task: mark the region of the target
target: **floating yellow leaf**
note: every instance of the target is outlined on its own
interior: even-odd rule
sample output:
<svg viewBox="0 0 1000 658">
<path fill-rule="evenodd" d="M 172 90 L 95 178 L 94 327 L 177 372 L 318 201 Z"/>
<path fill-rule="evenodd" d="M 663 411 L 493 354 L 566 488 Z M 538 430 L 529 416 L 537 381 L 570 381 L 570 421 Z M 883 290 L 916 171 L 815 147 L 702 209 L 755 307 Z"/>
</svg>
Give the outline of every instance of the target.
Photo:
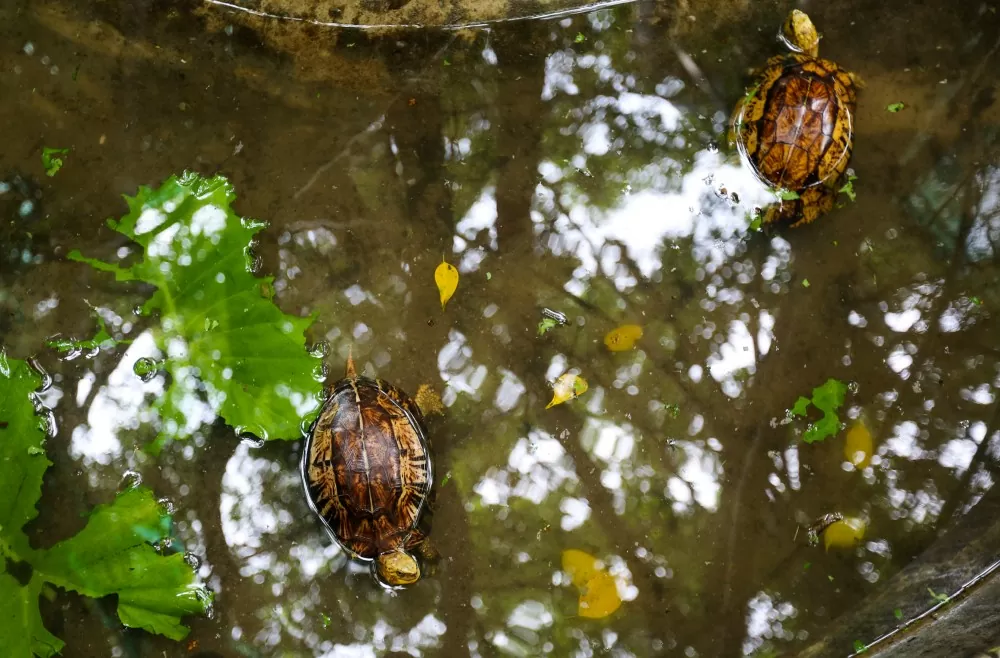
<svg viewBox="0 0 1000 658">
<path fill-rule="evenodd" d="M 838 548 L 852 548 L 858 544 L 864 537 L 866 529 L 866 525 L 863 520 L 856 518 L 848 517 L 833 523 L 824 530 L 824 545 L 828 551 L 831 547 Z"/>
<path fill-rule="evenodd" d="M 459 274 L 457 269 L 452 265 L 443 260 L 441 264 L 436 267 L 434 275 L 435 282 L 439 291 L 442 311 L 456 290 L 459 280 Z"/>
<path fill-rule="evenodd" d="M 551 402 L 545 407 L 547 409 L 582 395 L 588 388 L 587 382 L 582 378 L 576 375 L 569 373 L 565 373 L 558 378 L 553 387 L 553 396 Z"/>
<path fill-rule="evenodd" d="M 601 571 L 599 561 L 593 556 L 583 551 L 575 549 L 567 549 L 562 552 L 562 570 L 566 572 L 570 577 L 573 584 L 581 589 L 584 585 Z"/>
<path fill-rule="evenodd" d="M 633 349 L 637 340 L 643 336 L 643 330 L 639 325 L 627 324 L 618 327 L 607 333 L 604 339 L 605 344 L 609 350 L 614 352 L 625 351 Z"/>
<path fill-rule="evenodd" d="M 574 549 L 569 549 L 562 552 L 562 568 L 569 574 L 572 584 L 579 589 L 578 614 L 582 617 L 598 619 L 610 615 L 620 607 L 622 601 L 619 595 L 616 580 L 613 576 L 602 569 L 599 561 L 593 555 Z"/>
<path fill-rule="evenodd" d="M 873 451 L 873 443 L 871 434 L 862 418 L 853 423 L 848 431 L 845 439 L 844 452 L 845 458 L 858 469 L 863 469 L 869 465 Z"/>
</svg>

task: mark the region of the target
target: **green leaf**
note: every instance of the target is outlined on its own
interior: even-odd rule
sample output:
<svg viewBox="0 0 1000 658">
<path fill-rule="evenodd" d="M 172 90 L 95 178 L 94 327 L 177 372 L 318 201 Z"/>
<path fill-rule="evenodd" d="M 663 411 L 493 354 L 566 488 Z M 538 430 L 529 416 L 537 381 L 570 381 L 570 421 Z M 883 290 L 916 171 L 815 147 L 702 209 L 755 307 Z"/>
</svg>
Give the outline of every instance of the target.
<svg viewBox="0 0 1000 658">
<path fill-rule="evenodd" d="M 900 608 L 896 608 L 893 612 L 894 616 L 897 620 L 902 620 L 903 618 L 903 613 L 901 609 Z"/>
<path fill-rule="evenodd" d="M 580 43 L 585 42 L 586 38 L 584 34 L 580 32 L 578 32 L 575 37 L 574 42 L 576 43 Z"/>
<path fill-rule="evenodd" d="M 852 202 L 856 201 L 856 194 L 854 190 L 853 184 L 857 179 L 857 177 L 853 175 L 849 175 L 847 181 L 838 191 L 838 192 L 846 194 Z"/>
<path fill-rule="evenodd" d="M 815 407 L 824 414 L 821 419 L 809 425 L 803 435 L 803 440 L 807 443 L 817 442 L 829 437 L 835 436 L 840 431 L 840 421 L 837 413 L 845 400 L 847 388 L 846 384 L 832 378 L 813 390 L 811 400 L 800 396 L 790 412 L 794 416 L 805 416 L 811 403 Z"/>
<path fill-rule="evenodd" d="M 179 622 L 182 616 L 204 612 L 208 603 L 206 591 L 194 585 L 195 575 L 182 554 L 159 555 L 150 544 L 169 537 L 170 517 L 154 498 L 152 492 L 143 487 L 123 492 L 110 504 L 97 507 L 81 532 L 46 551 L 34 562 L 35 570 L 51 583 L 97 599 L 118 592 L 118 615 L 125 626 L 140 628 L 178 640 L 186 636 L 188 630 Z"/>
<path fill-rule="evenodd" d="M 799 193 L 795 191 L 782 188 L 775 191 L 775 195 L 782 201 L 787 201 L 798 200 L 800 197 Z"/>
<path fill-rule="evenodd" d="M 94 598 L 117 594 L 119 617 L 126 626 L 141 628 L 181 640 L 188 631 L 179 621 L 183 615 L 206 612 L 211 597 L 203 587 L 195 584 L 195 574 L 181 554 L 161 555 L 149 544 L 168 538 L 172 524 L 169 514 L 157 503 L 149 489 L 139 488 L 122 493 L 111 504 L 97 507 L 83 531 L 47 550 L 33 550 L 21 527 L 36 516 L 43 475 L 51 463 L 45 456 L 43 424 L 35 411 L 34 391 L 41 385 L 41 378 L 23 361 L 10 359 L 0 350 L 0 626 L 0 656 L 52 656 L 60 652 L 64 643 L 43 628 L 37 602 L 47 582 Z M 32 576 L 25 584 L 6 571 L 11 563 L 26 563 Z"/>
<path fill-rule="evenodd" d="M 41 158 L 47 176 L 52 177 L 62 168 L 64 162 L 61 156 L 66 156 L 70 153 L 70 148 L 61 148 L 43 147 Z"/>
<path fill-rule="evenodd" d="M 39 611 L 38 600 L 43 582 L 39 579 L 32 579 L 26 586 L 22 586 L 17 580 L 8 574 L 0 572 L 0 619 L 4 625 L 0 633 L 0 652 L 5 656 L 17 657 L 34 655 L 48 658 L 61 652 L 64 643 L 45 629 Z"/>
<path fill-rule="evenodd" d="M 866 645 L 863 641 L 855 639 L 853 643 L 853 648 L 855 653 L 864 653 L 866 650 Z"/>
<path fill-rule="evenodd" d="M 43 476 L 51 463 L 45 455 L 44 446 L 46 435 L 41 426 L 41 418 L 36 415 L 33 399 L 34 393 L 42 384 L 41 378 L 26 362 L 8 358 L 5 352 L 0 351 L 0 540 L 0 566 L 4 554 L 22 555 L 28 551 L 28 540 L 20 528 L 37 516 L 36 503 L 40 497 Z"/>
<path fill-rule="evenodd" d="M 936 593 L 931 587 L 927 587 L 928 592 L 935 601 L 939 603 L 948 603 L 950 599 L 949 595 L 941 593 Z"/>
<path fill-rule="evenodd" d="M 802 286 L 806 288 L 809 288 L 811 284 L 810 283 L 808 279 L 803 279 L 802 282 Z"/>
<path fill-rule="evenodd" d="M 801 416 L 805 416 L 807 412 L 808 408 L 810 404 L 810 399 L 800 396 L 797 400 L 790 412 L 792 415 Z"/>
<path fill-rule="evenodd" d="M 559 322 L 553 318 L 545 317 L 538 323 L 537 334 L 539 336 L 541 336 L 557 326 L 559 326 Z"/>
<path fill-rule="evenodd" d="M 143 314 L 158 313 L 159 322 L 152 333 L 171 381 L 168 390 L 153 404 L 161 420 L 159 443 L 167 439 L 186 439 L 204 422 L 211 422 L 211 416 L 200 410 L 207 409 L 240 431 L 248 431 L 263 439 L 299 439 L 300 425 L 318 410 L 322 388 L 319 378 L 322 358 L 306 351 L 304 332 L 313 320 L 285 314 L 270 300 L 272 278 L 255 277 L 250 249 L 254 236 L 266 226 L 262 223 L 236 216 L 230 207 L 236 194 L 224 176 L 207 178 L 188 172 L 179 177 L 172 177 L 156 189 L 141 187 L 136 197 L 125 197 L 130 211 L 120 221 L 109 220 L 110 227 L 141 245 L 145 251 L 143 259 L 126 268 L 72 253 L 68 257 L 114 274 L 119 281 L 143 281 L 158 289 L 142 308 Z"/>
<path fill-rule="evenodd" d="M 905 108 L 905 104 L 901 102 L 890 103 L 886 108 L 886 110 L 892 113 L 896 113 L 900 111 Z"/>
</svg>

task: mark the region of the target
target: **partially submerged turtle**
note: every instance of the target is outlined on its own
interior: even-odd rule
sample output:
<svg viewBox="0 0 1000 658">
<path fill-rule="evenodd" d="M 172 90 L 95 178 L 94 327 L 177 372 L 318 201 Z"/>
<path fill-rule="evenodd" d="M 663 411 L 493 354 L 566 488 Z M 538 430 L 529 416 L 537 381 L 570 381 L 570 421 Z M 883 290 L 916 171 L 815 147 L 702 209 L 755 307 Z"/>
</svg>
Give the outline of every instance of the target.
<svg viewBox="0 0 1000 658">
<path fill-rule="evenodd" d="M 773 57 L 764 66 L 748 94 L 738 103 L 734 112 L 734 131 L 739 149 L 764 183 L 778 190 L 781 201 L 767 209 L 763 222 L 791 222 L 793 226 L 811 222 L 832 208 L 851 156 L 853 135 L 853 118 L 860 79 L 831 61 L 818 58 L 819 35 L 806 13 L 794 9 L 782 27 L 781 38 L 793 52 Z"/>
<path fill-rule="evenodd" d="M 302 473 L 310 504 L 339 543 L 356 558 L 372 562 L 373 574 L 382 584 L 393 587 L 409 585 L 420 579 L 420 567 L 414 553 L 426 557 L 432 554 L 426 540 L 425 520 L 433 473 L 423 414 L 419 405 L 400 389 L 382 380 L 359 377 L 349 356 L 345 377 L 335 383 L 307 439 L 302 462 Z M 427 386 L 421 386 L 416 397 L 427 412 L 441 410 L 439 398 Z"/>
</svg>

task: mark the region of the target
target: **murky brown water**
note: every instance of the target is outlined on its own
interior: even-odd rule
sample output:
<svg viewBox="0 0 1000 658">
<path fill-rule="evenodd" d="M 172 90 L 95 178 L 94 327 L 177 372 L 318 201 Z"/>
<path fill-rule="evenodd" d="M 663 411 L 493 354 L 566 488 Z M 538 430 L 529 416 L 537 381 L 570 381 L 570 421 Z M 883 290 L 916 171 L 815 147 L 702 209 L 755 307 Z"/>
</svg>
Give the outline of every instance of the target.
<svg viewBox="0 0 1000 658">
<path fill-rule="evenodd" d="M 996 99 L 999 23 L 995 8 L 977 3 L 811 3 L 807 8 L 823 33 L 822 54 L 863 75 L 854 158 L 857 198 L 810 227 L 768 236 L 746 232 L 745 212 L 761 197 L 724 140 L 724 124 L 753 67 L 779 51 L 773 35 L 789 4 L 716 2 L 711 10 L 642 3 L 570 18 L 459 33 L 409 32 L 386 37 L 275 26 L 254 33 L 225 13 L 152 2 L 123 8 L 15 0 L 0 8 L 0 181 L 0 335 L 11 357 L 36 354 L 57 382 L 45 398 L 59 422 L 33 542 L 46 546 L 79 529 L 90 506 L 108 501 L 127 468 L 176 506 L 181 535 L 217 596 L 214 618 L 191 620 L 190 645 L 117 628 L 112 606 L 64 593 L 42 610 L 50 629 L 67 642 L 64 656 L 570 656 L 725 656 L 790 654 L 810 643 L 910 561 L 995 482 L 1000 449 L 1000 355 L 994 318 L 1000 306 L 1000 106 Z M 359 364 L 411 391 L 426 381 L 443 390 L 448 413 L 429 425 L 439 475 L 433 537 L 443 557 L 434 574 L 403 594 L 386 593 L 329 541 L 307 506 L 297 470 L 301 442 L 274 442 L 255 450 L 219 421 L 153 459 L 138 450 L 153 437 L 139 419 L 144 385 L 131 373 L 133 349 L 63 362 L 41 345 L 52 334 L 85 336 L 94 329 L 89 303 L 135 323 L 132 310 L 148 293 L 63 258 L 71 247 L 110 259 L 127 241 L 102 225 L 125 210 L 119 196 L 187 168 L 227 175 L 237 188 L 237 212 L 271 222 L 261 239 L 262 270 L 276 275 L 276 302 L 288 313 L 317 315 L 310 340 L 329 342 L 331 369 L 338 374 L 351 345 Z M 877 445 L 872 464 L 860 472 L 845 464 L 843 436 L 806 446 L 783 419 L 795 400 L 831 377 L 853 383 L 846 416 L 866 418 Z M 623 606 L 603 621 L 577 617 L 577 594 L 560 573 L 560 553 L 572 547 L 597 555 L 620 577 Z M 856 550 L 810 549 L 798 527 L 831 510 L 868 520 L 867 537 Z M 576 367 L 591 385 L 582 399 L 546 410 L 551 379 Z M 443 255 L 462 270 L 460 289 L 442 314 L 431 274 Z M 611 354 L 603 346 L 604 333 L 622 323 L 641 324 L 645 333 L 634 352 Z M 63 171 L 47 179 L 38 160 L 42 145 L 73 147 Z M 566 313 L 570 325 L 536 336 L 543 306 Z"/>
</svg>

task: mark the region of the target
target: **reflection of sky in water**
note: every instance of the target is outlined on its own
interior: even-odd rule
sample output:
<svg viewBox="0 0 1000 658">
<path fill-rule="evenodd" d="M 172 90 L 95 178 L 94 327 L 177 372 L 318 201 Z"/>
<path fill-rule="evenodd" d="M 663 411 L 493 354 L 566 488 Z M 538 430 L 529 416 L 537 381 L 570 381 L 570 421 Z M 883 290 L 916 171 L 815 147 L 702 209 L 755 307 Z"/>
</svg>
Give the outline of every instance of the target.
<svg viewBox="0 0 1000 658">
<path fill-rule="evenodd" d="M 652 94 L 637 93 L 631 74 L 615 71 L 612 56 L 564 49 L 547 57 L 543 101 L 577 98 L 566 134 L 579 140 L 576 150 L 561 162 L 545 154 L 539 163 L 530 212 L 536 243 L 554 258 L 566 257 L 575 267 L 556 287 L 584 297 L 606 277 L 623 298 L 644 283 L 667 284 L 691 273 L 677 271 L 682 256 L 692 256 L 697 266 L 692 284 L 700 318 L 688 333 L 668 342 L 697 348 L 676 359 L 678 373 L 700 391 L 717 390 L 730 399 L 742 397 L 763 356 L 775 352 L 781 309 L 764 308 L 763 297 L 788 293 L 793 250 L 791 237 L 759 238 L 767 253 L 747 256 L 746 211 L 769 200 L 752 173 L 708 144 L 691 150 L 690 163 L 674 160 L 681 144 L 706 139 L 708 125 L 692 128 L 693 112 L 674 101 L 685 83 L 668 75 Z M 607 387 L 592 382 L 586 398 L 570 404 L 581 419 L 579 434 L 555 427 L 526 427 L 474 475 L 466 511 L 540 527 L 532 513 L 550 519 L 560 543 L 581 545 L 596 535 L 594 496 L 607 496 L 623 524 L 631 523 L 629 503 L 651 497 L 685 523 L 698 516 L 720 515 L 729 437 L 708 433 L 712 410 L 691 402 L 677 431 L 646 432 L 639 417 L 616 415 L 613 400 L 646 395 L 655 353 L 644 346 L 610 366 Z M 417 655 L 439 645 L 446 626 L 434 612 L 401 624 L 380 610 L 376 619 L 362 621 L 343 610 L 337 642 L 320 630 L 319 618 L 346 588 L 368 577 L 368 568 L 349 559 L 291 497 L 302 497 L 298 473 L 242 444 L 227 462 L 218 506 L 224 539 L 243 576 L 264 600 L 257 613 L 263 626 L 252 640 L 271 651 L 287 637 L 297 638 L 318 657 L 367 657 L 393 651 Z M 873 492 L 866 504 L 910 525 L 935 522 L 950 494 L 932 480 L 907 480 L 905 467 L 919 463 L 957 478 L 967 473 L 990 430 L 984 422 L 930 424 L 933 395 L 926 416 L 896 417 L 888 413 L 903 393 L 865 391 L 887 426 L 876 437 L 877 456 L 861 476 Z M 888 369 L 895 386 L 908 386 L 934 367 L 917 338 L 937 330 L 948 335 L 974 326 L 978 317 L 968 296 L 939 301 L 947 291 L 946 281 L 916 279 L 880 302 L 848 311 L 849 340 L 873 342 L 884 359 L 871 369 Z M 66 399 L 86 408 L 86 423 L 73 428 L 70 454 L 84 464 L 110 464 L 121 458 L 133 432 L 151 419 L 146 400 L 165 394 L 162 375 L 145 384 L 131 371 L 138 357 L 159 357 L 148 332 L 139 335 L 107 378 L 86 371 Z M 511 369 L 491 365 L 489 354 L 473 354 L 476 337 L 458 323 L 435 348 L 444 401 L 451 408 L 464 397 L 500 415 L 528 418 L 523 405 L 544 386 Z M 548 639 L 561 611 L 534 592 L 489 600 L 491 621 L 502 625 L 469 642 L 474 654 L 534 655 L 554 647 Z M 498 248 L 496 181 L 484 183 L 455 227 L 450 246 L 462 274 L 477 271 Z M 286 231 L 279 241 L 279 294 L 296 285 L 340 249 L 338 226 Z M 590 199 L 581 182 L 597 158 L 614 158 L 626 134 L 664 147 L 638 169 L 614 171 L 622 187 L 606 208 Z M 800 611 L 779 593 L 761 591 L 748 602 L 744 651 L 754 651 L 770 640 L 794 638 Z M 769 453 L 766 495 L 773 504 L 808 492 L 814 478 L 807 447 L 784 444 Z M 392 274 L 380 285 L 363 276 L 336 290 L 337 300 L 359 315 L 390 312 L 411 294 L 408 262 L 403 276 Z M 375 372 L 391 378 L 392 355 L 377 319 L 352 317 L 325 335 L 343 351 L 332 370 L 339 376 L 349 341 L 364 347 Z M 967 238 L 977 257 L 989 258 L 1000 234 L 1000 218 L 983 210 Z M 998 380 L 977 373 L 956 390 L 966 408 L 995 404 Z M 499 346 L 509 346 L 518 327 L 488 321 L 509 311 L 498 296 L 483 308 L 481 320 Z M 591 634 L 575 628 L 582 654 L 599 649 L 628 655 L 615 630 Z M 584 366 L 569 347 L 561 346 L 546 357 L 545 381 Z M 191 394 L 180 402 L 190 432 L 215 421 L 208 406 Z M 481 116 L 446 146 L 463 157 L 475 157 L 473 138 L 491 128 Z M 620 581 L 623 600 L 640 595 L 624 558 L 603 556 Z M 205 208 L 195 219 L 193 235 L 218 233 L 226 218 L 215 208 Z M 987 172 L 981 209 L 996 208 L 998 189 L 996 169 Z M 149 251 L 170 255 L 181 237 L 168 230 L 157 235 Z M 864 550 L 873 555 L 891 554 L 889 541 L 871 537 Z M 581 93 L 583 71 L 603 81 L 592 98 Z M 143 213 L 138 232 L 150 232 L 164 221 L 154 213 Z M 582 492 L 581 476 L 593 468 L 601 491 Z M 879 579 L 872 562 L 860 562 L 858 569 L 870 582 Z M 513 548 L 520 564 L 537 558 L 524 547 Z M 664 563 L 654 567 L 657 578 L 676 576 Z M 553 598 L 568 584 L 557 570 Z M 35 309 L 42 317 L 56 305 L 47 299 Z M 972 481 L 983 490 L 993 482 L 988 475 Z M 188 348 L 178 341 L 167 348 L 176 355 Z M 474 592 L 471 605 L 479 611 L 484 600 Z M 639 559 L 660 548 L 636 548 Z M 318 257 L 312 264 L 302 260 L 306 250 Z"/>
<path fill-rule="evenodd" d="M 154 417 L 147 401 L 153 396 L 162 396 L 165 390 L 163 376 L 157 376 L 144 383 L 134 372 L 135 363 L 141 358 L 159 358 L 159 354 L 151 332 L 145 331 L 136 337 L 104 382 L 91 397 L 95 380 L 90 373 L 78 382 L 76 396 L 76 404 L 81 407 L 89 401 L 86 418 L 88 423 L 79 425 L 73 429 L 70 450 L 71 455 L 87 464 L 97 463 L 106 465 L 122 456 L 123 433 L 137 430 L 141 424 L 148 422 Z M 126 440 L 126 444 L 131 444 L 133 440 Z M 197 420 L 198 414 L 191 414 Z"/>
</svg>

